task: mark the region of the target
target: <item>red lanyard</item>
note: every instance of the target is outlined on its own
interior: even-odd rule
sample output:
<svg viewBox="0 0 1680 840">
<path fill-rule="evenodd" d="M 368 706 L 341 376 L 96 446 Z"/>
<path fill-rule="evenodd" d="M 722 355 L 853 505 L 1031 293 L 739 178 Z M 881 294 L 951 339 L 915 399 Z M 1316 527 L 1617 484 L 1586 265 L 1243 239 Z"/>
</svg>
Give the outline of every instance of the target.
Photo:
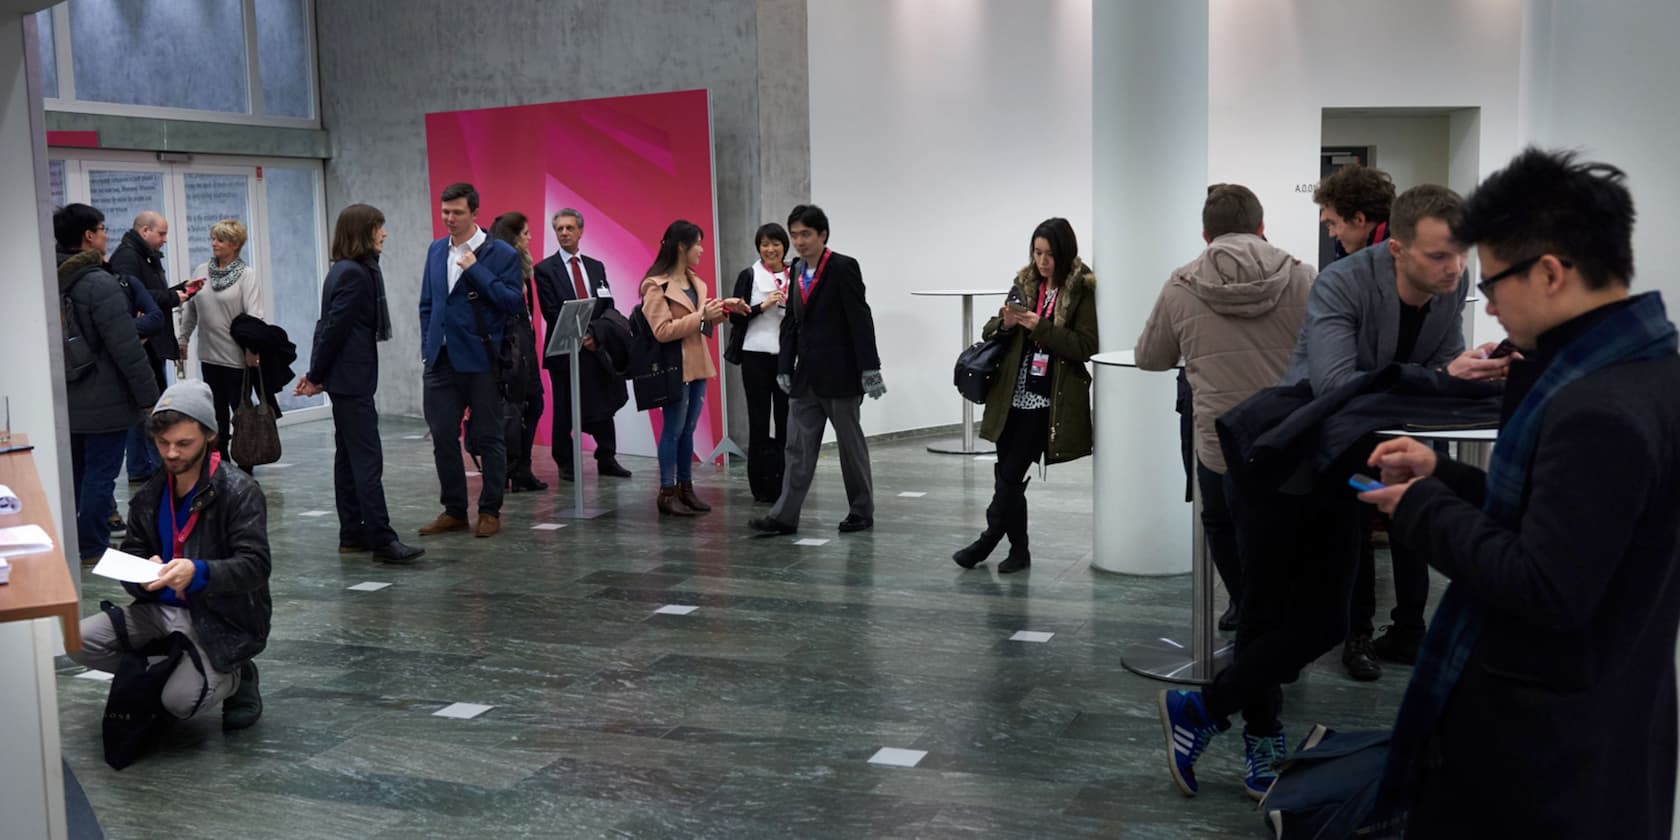
<svg viewBox="0 0 1680 840">
<path fill-rule="evenodd" d="M 826 247 L 814 273 L 811 282 L 808 286 L 801 284 L 801 300 L 802 304 L 807 302 L 810 295 L 814 290 L 820 280 L 827 262 L 831 253 Z"/>
<path fill-rule="evenodd" d="M 175 527 L 176 518 L 175 507 L 175 476 L 170 474 L 166 486 L 166 493 L 171 526 L 173 527 L 173 545 L 171 559 L 179 559 L 183 554 L 186 541 L 196 525 L 200 512 L 196 510 L 191 512 L 184 526 Z M 219 465 L 220 459 L 219 452 L 212 451 L 209 455 L 209 464 L 205 482 L 207 486 L 209 476 L 213 475 Z"/>
<path fill-rule="evenodd" d="M 785 292 L 787 285 L 789 281 L 787 275 L 787 266 L 784 264 L 781 269 L 773 269 L 767 264 L 761 263 L 776 284 L 777 291 L 781 292 Z"/>
<path fill-rule="evenodd" d="M 1053 308 L 1056 295 L 1047 295 L 1048 283 L 1041 283 L 1039 291 L 1038 302 L 1036 308 L 1037 312 L 1041 318 L 1047 317 L 1047 304 Z"/>
</svg>

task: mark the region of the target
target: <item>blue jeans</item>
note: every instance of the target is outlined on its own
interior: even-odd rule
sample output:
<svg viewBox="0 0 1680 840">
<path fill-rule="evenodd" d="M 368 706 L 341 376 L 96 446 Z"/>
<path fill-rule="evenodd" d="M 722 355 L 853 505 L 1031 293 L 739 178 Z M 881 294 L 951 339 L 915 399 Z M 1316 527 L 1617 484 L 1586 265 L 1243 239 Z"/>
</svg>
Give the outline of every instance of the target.
<svg viewBox="0 0 1680 840">
<path fill-rule="evenodd" d="M 122 467 L 127 445 L 128 431 L 71 434 L 73 478 L 76 490 L 76 517 L 80 558 L 99 558 L 109 546 L 110 530 L 108 519 L 112 509 L 114 483 Z"/>
<path fill-rule="evenodd" d="M 144 424 L 137 424 L 127 432 L 126 453 L 126 472 L 131 482 L 148 478 L 154 474 L 161 466 L 161 459 L 155 447 L 155 441 L 145 432 Z"/>
<path fill-rule="evenodd" d="M 661 487 L 670 487 L 679 482 L 691 482 L 694 453 L 692 437 L 701 414 L 708 380 L 700 379 L 684 384 L 678 399 L 662 408 L 662 428 L 657 450 Z"/>
</svg>

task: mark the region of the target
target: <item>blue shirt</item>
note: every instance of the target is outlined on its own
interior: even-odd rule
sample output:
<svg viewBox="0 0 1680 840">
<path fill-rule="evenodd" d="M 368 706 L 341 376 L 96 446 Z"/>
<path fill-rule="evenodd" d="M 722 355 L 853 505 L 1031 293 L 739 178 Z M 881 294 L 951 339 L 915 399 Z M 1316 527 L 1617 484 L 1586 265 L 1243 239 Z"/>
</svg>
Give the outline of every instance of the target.
<svg viewBox="0 0 1680 840">
<path fill-rule="evenodd" d="M 183 498 L 175 500 L 172 508 L 170 501 L 173 495 L 173 488 L 166 481 L 163 503 L 158 506 L 157 525 L 160 543 L 159 556 L 166 564 L 173 559 L 174 537 L 178 529 L 184 528 L 190 516 L 193 503 L 205 482 L 202 478 Z M 207 563 L 201 559 L 194 559 L 195 572 L 191 583 L 187 589 L 188 596 L 207 587 L 209 571 Z M 159 591 L 159 600 L 166 605 L 186 607 L 186 601 L 176 596 L 173 589 L 166 587 Z"/>
</svg>

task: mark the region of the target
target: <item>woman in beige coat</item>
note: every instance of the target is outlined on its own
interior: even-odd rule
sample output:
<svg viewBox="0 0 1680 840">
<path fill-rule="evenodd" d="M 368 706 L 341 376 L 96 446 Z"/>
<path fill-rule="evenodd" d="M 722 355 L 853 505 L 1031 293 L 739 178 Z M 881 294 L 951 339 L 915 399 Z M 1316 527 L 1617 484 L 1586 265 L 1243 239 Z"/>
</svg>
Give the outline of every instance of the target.
<svg viewBox="0 0 1680 840">
<path fill-rule="evenodd" d="M 730 312 L 744 313 L 746 306 L 739 298 L 719 299 L 709 297 L 707 285 L 694 271 L 703 253 L 702 233 L 698 226 L 680 219 L 666 229 L 657 256 L 640 287 L 643 313 L 656 339 L 663 343 L 682 342 L 683 386 L 677 398 L 661 408 L 662 424 L 657 451 L 660 474 L 658 510 L 665 515 L 688 516 L 711 509 L 697 498 L 692 487 L 693 435 L 701 413 L 708 380 L 718 375 L 706 345 L 715 325 L 726 319 Z"/>
</svg>

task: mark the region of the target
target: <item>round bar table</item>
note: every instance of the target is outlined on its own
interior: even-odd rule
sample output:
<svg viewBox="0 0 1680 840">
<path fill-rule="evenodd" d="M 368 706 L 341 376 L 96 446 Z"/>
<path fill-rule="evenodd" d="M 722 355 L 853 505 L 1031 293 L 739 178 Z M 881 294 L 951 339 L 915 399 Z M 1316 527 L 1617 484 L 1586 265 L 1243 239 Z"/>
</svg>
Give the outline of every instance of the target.
<svg viewBox="0 0 1680 840">
<path fill-rule="evenodd" d="M 993 453 L 995 449 L 990 443 L 977 439 L 973 425 L 973 403 L 959 396 L 961 404 L 961 437 L 954 440 L 938 440 L 928 445 L 928 451 L 941 454 L 959 454 L 972 455 Z M 974 342 L 973 331 L 973 299 L 978 296 L 1001 296 L 1007 292 L 994 289 L 981 290 L 946 289 L 913 291 L 913 296 L 940 297 L 960 297 L 962 301 L 962 350 L 966 350 Z"/>
<path fill-rule="evenodd" d="M 1201 502 L 1199 482 L 1192 482 L 1193 492 L 1189 569 L 1193 581 L 1189 645 L 1169 636 L 1132 643 L 1122 653 L 1122 665 L 1128 670 L 1153 679 L 1182 684 L 1206 684 L 1230 659 L 1231 643 L 1217 643 L 1214 622 L 1214 572 L 1201 523 Z M 1183 574 L 1183 566 L 1169 561 L 1164 570 L 1160 560 L 1137 550 L 1137 542 L 1118 525 L 1127 517 L 1097 515 L 1093 565 L 1099 569 L 1128 574 Z M 1091 360 L 1099 372 L 1118 369 L 1137 370 L 1133 350 L 1098 353 Z M 1108 512 L 1111 482 L 1098 475 L 1092 504 L 1096 511 Z M 1095 468 L 1102 473 L 1122 471 L 1125 465 L 1100 457 Z M 1145 492 L 1158 493 L 1162 489 L 1156 485 Z M 1177 462 L 1178 452 L 1170 453 Z"/>
</svg>

